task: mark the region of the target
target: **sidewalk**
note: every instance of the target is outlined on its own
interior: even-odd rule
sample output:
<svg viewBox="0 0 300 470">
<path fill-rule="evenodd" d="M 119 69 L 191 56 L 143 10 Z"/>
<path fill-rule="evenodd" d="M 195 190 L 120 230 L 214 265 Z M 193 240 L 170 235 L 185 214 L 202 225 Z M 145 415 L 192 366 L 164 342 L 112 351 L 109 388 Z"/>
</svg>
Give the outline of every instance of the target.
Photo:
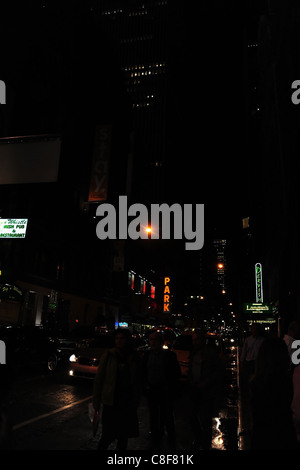
<svg viewBox="0 0 300 470">
<path fill-rule="evenodd" d="M 238 399 L 238 432 L 239 446 L 239 450 L 250 450 L 251 432 L 251 418 L 249 405 L 246 398 L 242 396 L 241 387 L 240 369 L 239 356 L 239 351 L 237 354 L 237 377 Z"/>
<path fill-rule="evenodd" d="M 224 451 L 229 450 L 238 450 L 238 420 L 235 406 L 223 408 L 218 417 L 213 419 L 213 427 L 212 450 Z M 193 440 L 186 412 L 186 407 L 184 402 L 185 396 L 181 400 L 177 400 L 175 404 L 174 411 L 175 426 L 177 433 L 177 451 L 189 451 Z M 129 439 L 128 444 L 128 451 L 135 450 L 150 450 L 150 441 L 148 412 L 146 400 L 142 400 L 138 411 L 139 421 L 139 437 L 135 438 Z M 86 450 L 96 450 L 101 432 L 101 424 L 95 438 L 91 437 L 83 448 Z M 163 451 L 168 451 L 167 443 L 165 438 Z M 113 451 L 116 447 L 115 441 L 108 449 Z"/>
<path fill-rule="evenodd" d="M 239 450 L 239 445 L 246 445 L 245 439 L 239 436 L 239 430 L 246 426 L 244 416 L 242 416 L 243 427 L 239 417 L 240 411 L 238 377 L 237 373 L 238 369 L 237 347 L 232 354 L 226 368 L 228 380 L 226 399 L 226 404 L 217 417 L 213 419 L 212 449 L 220 451 L 233 450 Z M 190 450 L 193 439 L 187 414 L 187 402 L 188 398 L 187 391 L 187 384 L 183 378 L 182 396 L 174 402 L 174 417 L 177 436 L 177 450 L 187 451 Z M 146 399 L 143 398 L 138 409 L 139 427 L 139 438 L 129 439 L 128 446 L 128 450 L 146 450 L 150 449 L 149 418 Z M 88 440 L 85 449 L 96 449 L 98 444 L 101 431 L 101 426 L 100 424 L 97 436 Z M 109 450 L 115 449 L 115 443 L 112 443 Z M 165 450 L 168 450 L 166 445 L 165 441 Z"/>
<path fill-rule="evenodd" d="M 238 411 L 239 421 L 238 425 L 239 441 L 239 450 L 250 450 L 251 430 L 251 425 L 249 408 L 247 406 L 246 402 L 242 399 L 240 389 L 239 391 L 239 398 Z"/>
</svg>

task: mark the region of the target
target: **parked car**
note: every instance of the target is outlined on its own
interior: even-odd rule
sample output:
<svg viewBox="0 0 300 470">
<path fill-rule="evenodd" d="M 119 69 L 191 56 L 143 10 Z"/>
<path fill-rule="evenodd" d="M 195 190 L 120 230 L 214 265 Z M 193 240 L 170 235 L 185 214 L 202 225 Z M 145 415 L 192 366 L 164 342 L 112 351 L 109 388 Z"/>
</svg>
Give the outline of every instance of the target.
<svg viewBox="0 0 300 470">
<path fill-rule="evenodd" d="M 75 378 L 80 378 L 93 379 L 96 375 L 99 363 L 100 360 L 105 351 L 114 347 L 114 331 L 109 331 L 103 332 L 100 330 L 95 333 L 93 338 L 82 339 L 77 342 L 77 347 L 73 354 L 70 355 L 69 362 L 69 376 Z M 142 358 L 144 350 L 148 347 L 146 340 L 141 336 L 137 334 L 132 334 L 133 347 Z"/>
<path fill-rule="evenodd" d="M 183 377 L 187 377 L 188 373 L 189 361 L 190 354 L 192 349 L 192 332 L 189 334 L 182 334 L 177 337 L 172 348 L 172 349 L 176 354 L 181 369 L 181 373 Z M 206 344 L 216 348 L 217 352 L 223 361 L 224 355 L 224 349 L 223 345 L 222 340 L 219 335 L 212 333 L 206 333 Z"/>
<path fill-rule="evenodd" d="M 77 344 L 76 340 L 71 339 L 67 338 L 63 337 L 65 338 L 58 338 L 58 348 L 61 358 L 64 362 L 69 360 L 70 355 L 74 353 L 76 350 Z"/>
<path fill-rule="evenodd" d="M 114 345 L 114 336 L 111 334 L 99 334 L 90 339 L 86 342 L 82 341 L 81 344 L 69 358 L 69 376 L 75 378 L 84 378 L 93 379 L 95 376 L 98 368 L 99 362 L 101 357 L 107 349 L 111 349 Z"/>
<path fill-rule="evenodd" d="M 6 350 L 6 363 L 14 366 L 23 367 L 41 366 L 51 372 L 52 372 L 56 369 L 61 356 L 60 357 L 59 343 L 56 337 L 52 335 L 46 330 L 40 327 L 34 326 L 2 325 L 0 328 L 0 339 L 5 342 Z"/>
</svg>

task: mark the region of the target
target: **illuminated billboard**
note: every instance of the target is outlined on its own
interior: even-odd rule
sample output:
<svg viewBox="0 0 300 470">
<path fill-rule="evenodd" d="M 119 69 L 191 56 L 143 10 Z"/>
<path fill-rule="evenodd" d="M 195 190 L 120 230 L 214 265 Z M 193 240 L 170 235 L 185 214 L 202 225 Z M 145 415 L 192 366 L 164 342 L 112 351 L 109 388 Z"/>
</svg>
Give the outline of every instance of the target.
<svg viewBox="0 0 300 470">
<path fill-rule="evenodd" d="M 28 219 L 4 219 L 0 218 L 0 238 L 25 238 L 26 234 Z"/>
</svg>

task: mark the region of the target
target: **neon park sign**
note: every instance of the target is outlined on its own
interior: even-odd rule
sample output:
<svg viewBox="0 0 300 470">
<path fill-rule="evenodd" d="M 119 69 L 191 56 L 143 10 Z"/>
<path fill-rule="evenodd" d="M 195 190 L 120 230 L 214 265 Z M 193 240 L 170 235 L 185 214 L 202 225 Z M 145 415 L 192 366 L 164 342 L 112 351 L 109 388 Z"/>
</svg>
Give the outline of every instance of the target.
<svg viewBox="0 0 300 470">
<path fill-rule="evenodd" d="M 170 279 L 169 277 L 165 277 L 164 280 L 164 293 L 163 312 L 165 313 L 169 313 L 170 311 L 170 286 L 169 288 Z"/>
</svg>

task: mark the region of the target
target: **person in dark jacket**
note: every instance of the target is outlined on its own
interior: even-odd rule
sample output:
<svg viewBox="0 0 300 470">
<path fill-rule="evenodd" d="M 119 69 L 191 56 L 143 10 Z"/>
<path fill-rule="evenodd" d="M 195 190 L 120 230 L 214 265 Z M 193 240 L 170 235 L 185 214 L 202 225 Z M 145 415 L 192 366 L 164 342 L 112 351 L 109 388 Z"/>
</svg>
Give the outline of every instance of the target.
<svg viewBox="0 0 300 470">
<path fill-rule="evenodd" d="M 169 448 L 173 450 L 176 448 L 176 436 L 173 412 L 173 401 L 178 392 L 179 382 L 181 374 L 180 367 L 175 353 L 168 349 L 163 349 L 163 336 L 159 333 L 154 331 L 149 337 L 150 350 L 145 353 L 143 361 L 144 385 L 144 391 L 147 397 L 148 403 L 151 438 L 151 445 L 153 450 L 160 450 L 162 447 L 162 441 L 164 433 L 166 427 Z"/>
<path fill-rule="evenodd" d="M 252 406 L 253 423 L 251 445 L 251 450 L 290 450 L 298 448 L 297 438 L 291 409 L 293 394 L 293 384 L 289 369 L 290 359 L 287 346 L 281 338 L 275 337 L 270 337 L 265 340 L 261 346 L 257 357 L 254 376 L 250 382 L 250 394 Z"/>
<path fill-rule="evenodd" d="M 115 335 L 115 347 L 102 355 L 94 383 L 93 404 L 94 408 L 98 413 L 102 407 L 102 434 L 99 443 L 98 450 L 107 450 L 110 444 L 117 439 L 117 450 L 127 450 L 128 439 L 139 435 L 137 408 L 142 391 L 141 366 L 140 360 L 136 352 L 133 348 L 132 342 L 131 331 L 124 329 L 117 329 Z"/>
<path fill-rule="evenodd" d="M 225 368 L 223 363 L 214 347 L 206 345 L 206 333 L 201 331 L 192 334 L 192 351 L 190 356 L 188 376 L 189 379 L 190 391 L 188 398 L 189 416 L 190 425 L 194 440 L 192 446 L 192 450 L 210 450 L 212 442 L 212 420 L 218 409 L 218 404 L 222 402 L 224 391 Z"/>
</svg>

